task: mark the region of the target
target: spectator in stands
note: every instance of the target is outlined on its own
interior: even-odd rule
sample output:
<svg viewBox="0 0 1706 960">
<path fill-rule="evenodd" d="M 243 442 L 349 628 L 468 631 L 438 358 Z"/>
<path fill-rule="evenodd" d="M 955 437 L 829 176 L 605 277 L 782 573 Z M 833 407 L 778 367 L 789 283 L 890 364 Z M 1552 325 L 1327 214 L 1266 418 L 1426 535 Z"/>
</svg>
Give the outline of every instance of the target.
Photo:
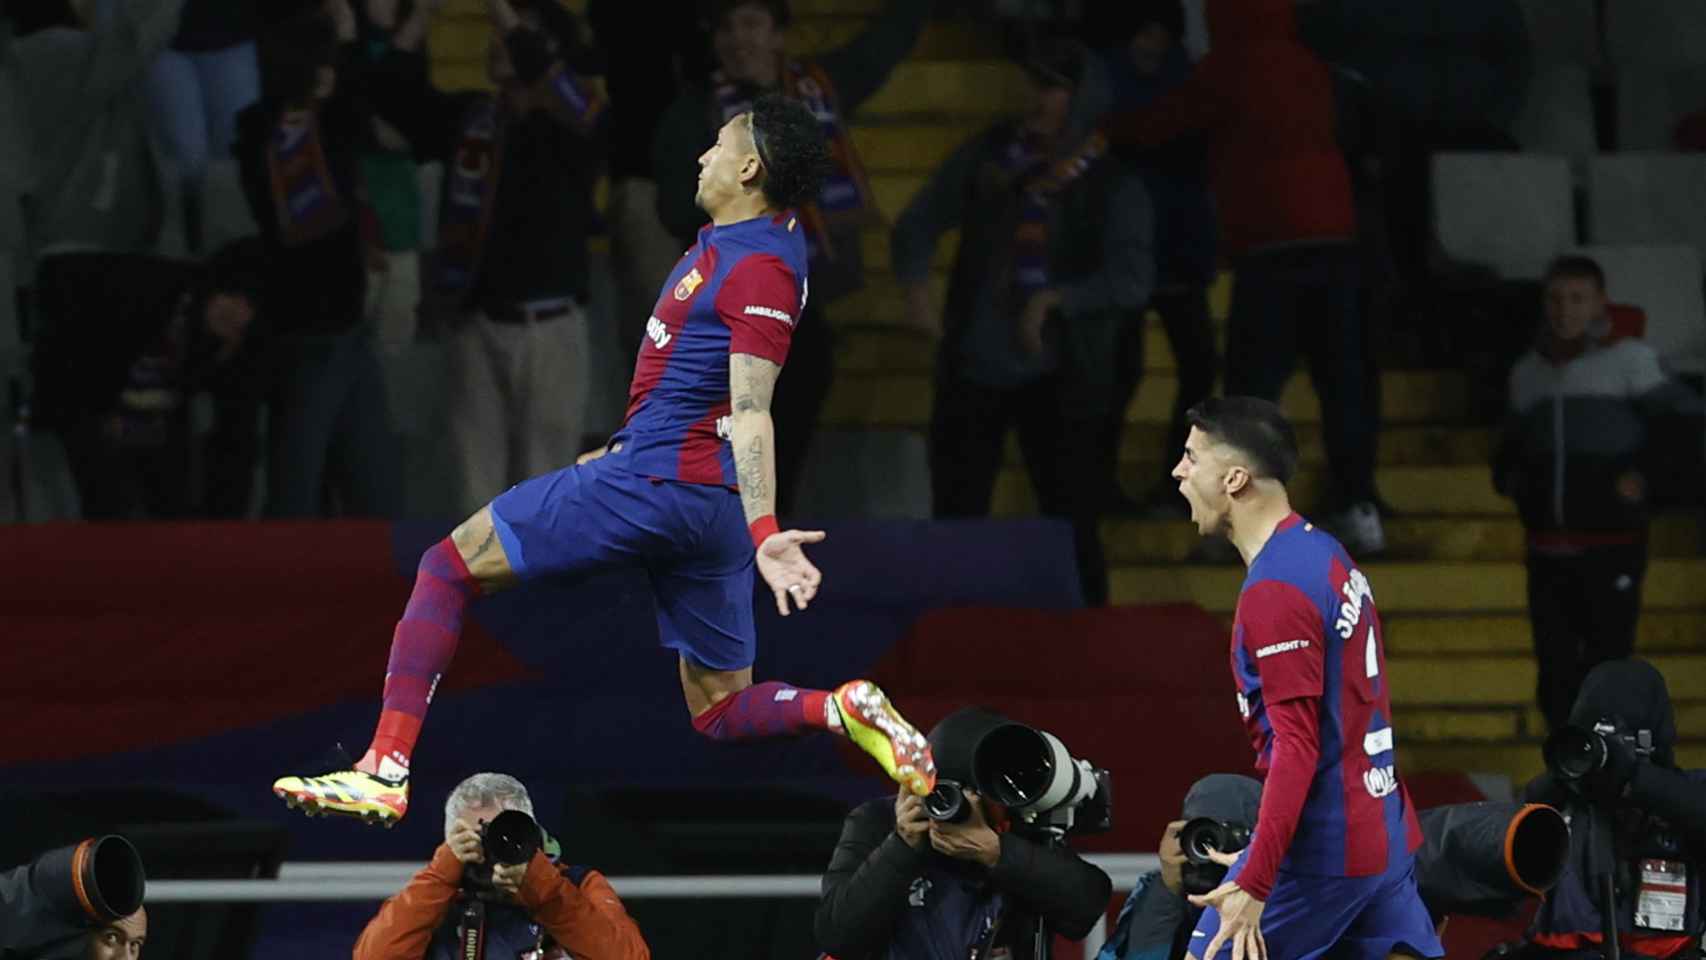
<svg viewBox="0 0 1706 960">
<path fill-rule="evenodd" d="M 779 89 L 808 103 L 823 123 L 835 165 L 816 203 L 801 211 L 807 230 L 811 285 L 775 395 L 778 511 L 787 512 L 813 432 L 835 375 L 832 331 L 822 308 L 863 286 L 861 231 L 882 221 L 851 134 L 852 118 L 910 52 L 932 10 L 932 0 L 889 0 L 865 31 L 845 46 L 804 61 L 786 56 L 785 43 L 790 11 L 787 0 L 714 0 L 711 21 L 718 69 L 705 85 L 686 91 L 665 113 L 653 137 L 653 169 L 658 181 L 658 215 L 683 249 L 707 220 L 695 204 L 696 158 L 715 140 L 716 132 L 728 119 L 748 110 L 757 94 Z"/>
<path fill-rule="evenodd" d="M 587 236 L 594 217 L 592 190 L 602 159 L 604 105 L 580 77 L 595 66 L 573 15 L 551 0 L 487 0 L 493 29 L 487 72 L 498 92 L 443 93 L 432 86 L 419 45 L 437 3 L 420 3 L 398 30 L 373 88 L 421 158 L 445 162 L 445 178 L 432 286 L 462 316 L 451 338 L 449 432 L 460 470 L 461 496 L 470 511 L 516 482 L 566 465 L 580 451 L 589 379 Z"/>
<path fill-rule="evenodd" d="M 255 42 L 260 26 L 256 0 L 187 0 L 171 47 L 161 52 L 148 70 L 147 93 L 163 156 L 172 180 L 182 191 L 186 244 L 191 252 L 202 252 L 204 219 L 202 205 L 203 182 L 211 159 L 228 156 L 235 138 L 236 117 L 260 97 L 260 76 Z"/>
<path fill-rule="evenodd" d="M 369 135 L 369 113 L 359 104 L 354 15 L 346 0 L 326 0 L 331 17 L 314 10 L 269 29 L 262 41 L 263 99 L 240 114 L 236 149 L 244 190 L 267 251 L 266 312 L 277 337 L 278 367 L 270 397 L 268 515 L 297 518 L 319 514 L 327 506 L 349 515 L 389 516 L 401 502 L 401 479 L 380 364 L 363 327 L 367 254 L 359 223 L 359 154 Z"/>
<path fill-rule="evenodd" d="M 1596 262 L 1583 256 L 1563 256 L 1550 265 L 1545 282 L 1545 320 L 1534 348 L 1517 363 L 1509 382 L 1509 407 L 1494 456 L 1494 486 L 1516 501 L 1527 533 L 1528 599 L 1538 671 L 1538 704 L 1552 729 L 1564 724 L 1586 673 L 1600 662 L 1629 656 L 1634 644 L 1643 575 L 1646 569 L 1651 477 L 1699 457 L 1699 426 L 1677 432 L 1692 437 L 1692 444 L 1654 444 L 1654 432 L 1666 430 L 1672 417 L 1699 418 L 1702 411 L 1699 397 L 1664 374 L 1654 350 L 1638 340 L 1610 336 L 1604 273 Z"/>
<path fill-rule="evenodd" d="M 1353 554 L 1378 553 L 1386 545 L 1373 477 L 1378 421 L 1368 397 L 1363 321 L 1360 315 L 1357 234 L 1350 177 L 1336 138 L 1332 87 L 1328 69 L 1298 41 L 1291 0 L 1210 0 L 1207 10 L 1213 47 L 1183 84 L 1143 108 L 1109 117 L 1101 131 L 1118 146 L 1153 147 L 1200 130 L 1207 131 L 1210 176 L 1219 215 L 1222 251 L 1232 260 L 1236 281 L 1228 329 L 1225 392 L 1278 400 L 1292 373 L 1299 348 L 1305 353 L 1321 408 L 1329 464 L 1336 487 L 1334 507 L 1323 522 Z M 1086 142 L 1086 152 L 1099 150 L 1099 137 Z"/>
<path fill-rule="evenodd" d="M 543 848 L 525 866 L 486 865 L 480 829 L 500 813 L 513 810 L 533 816 L 533 805 L 524 785 L 511 776 L 481 772 L 461 782 L 451 793 L 445 807 L 445 839 L 427 866 L 397 895 L 386 901 L 354 945 L 353 960 L 451 960 L 464 954 L 463 906 L 478 888 L 494 888 L 498 897 L 483 889 L 485 907 L 482 956 L 491 960 L 573 957 L 577 960 L 644 960 L 651 955 L 642 935 L 607 880 L 596 870 L 562 861 L 558 843 L 547 835 Z"/>
<path fill-rule="evenodd" d="M 701 79 L 712 71 L 709 39 L 699 20 L 700 3 L 695 0 L 654 0 L 646 6 L 646 17 L 634 17 L 631 0 L 588 0 L 587 16 L 605 60 L 607 90 L 614 106 L 609 122 L 609 193 L 606 214 L 611 236 L 611 258 L 617 294 L 613 323 L 623 365 L 641 340 L 658 291 L 685 248 L 659 219 L 657 174 L 654 170 L 654 134 L 666 110 L 683 92 L 686 78 Z M 656 24 L 669 24 L 668 29 L 658 30 Z"/>
<path fill-rule="evenodd" d="M 1186 794 L 1181 819 L 1167 824 L 1159 845 L 1160 868 L 1138 877 L 1097 960 L 1174 960 L 1185 956 L 1201 910 L 1187 902 L 1187 893 L 1202 893 L 1214 889 L 1236 857 L 1236 851 L 1217 851 L 1218 876 L 1192 877 L 1191 889 L 1187 891 L 1185 854 L 1180 843 L 1181 830 L 1192 820 L 1208 818 L 1249 831 L 1255 828 L 1260 801 L 1261 783 L 1248 777 L 1228 774 L 1212 774 L 1197 781 Z"/>
<path fill-rule="evenodd" d="M 420 174 L 412 146 L 404 135 L 382 117 L 373 116 L 371 135 L 360 156 L 361 179 L 365 189 L 365 211 L 370 220 L 366 316 L 383 357 L 396 357 L 415 341 L 420 326 L 422 234 L 423 213 Z M 364 39 L 361 51 L 366 64 L 382 63 L 390 53 L 390 39 L 402 20 L 412 14 L 416 4 L 403 0 L 370 0 L 356 8 L 359 36 Z"/>
<path fill-rule="evenodd" d="M 1185 137 L 1145 155 L 1138 167 L 1154 209 L 1156 287 L 1147 306 L 1125 313 L 1117 347 L 1114 391 L 1106 435 L 1112 499 L 1116 507 L 1137 506 L 1152 519 L 1185 519 L 1189 511 L 1177 493 L 1177 484 L 1166 472 L 1190 432 L 1185 412 L 1212 393 L 1219 365 L 1206 291 L 1216 272 L 1216 228 L 1214 204 L 1203 175 L 1204 145 L 1200 136 Z M 1096 41 L 1108 45 L 1090 64 L 1082 108 L 1087 116 L 1137 109 L 1181 84 L 1192 67 L 1184 44 L 1185 14 L 1180 0 L 1142 0 L 1103 7 L 1094 22 Z M 1145 364 L 1145 314 L 1152 308 L 1160 318 L 1172 352 L 1177 380 L 1173 411 L 1164 443 L 1153 461 L 1159 466 L 1139 505 L 1132 505 L 1118 489 L 1117 468 L 1125 434 L 1125 411 L 1137 389 Z"/>
<path fill-rule="evenodd" d="M 139 908 L 135 913 L 120 919 L 100 929 L 90 936 L 86 960 L 138 960 L 147 937 L 148 927 L 146 908 Z"/>
<path fill-rule="evenodd" d="M 93 253 L 58 256 L 44 264 L 45 289 L 56 295 L 39 301 L 44 328 L 34 350 L 34 424 L 56 432 L 64 443 L 85 519 L 177 518 L 193 515 L 236 517 L 247 511 L 256 452 L 257 397 L 253 392 L 261 263 L 258 240 L 232 243 L 205 263 L 133 254 Z M 216 425 L 198 451 L 192 428 L 192 399 L 204 392 L 215 397 Z"/>
<path fill-rule="evenodd" d="M 1105 432 L 1113 396 L 1112 346 L 1122 313 L 1142 308 L 1155 276 L 1151 207 L 1140 177 L 1116 163 L 1089 164 L 1058 180 L 1050 176 L 1049 164 L 1074 141 L 1068 124 L 1085 57 L 1076 42 L 1047 41 L 1025 62 L 1032 84 L 1029 105 L 1022 116 L 1000 120 L 959 147 L 916 195 L 893 227 L 891 259 L 918 327 L 942 329 L 943 322 L 931 307 L 927 286 L 937 241 L 948 229 L 962 229 L 945 308 L 946 328 L 938 353 L 930 440 L 934 514 L 940 517 L 986 516 L 1004 456 L 1005 435 L 1015 427 L 1041 512 L 1072 520 L 1086 601 L 1105 603 L 1108 585 L 1097 527 L 1107 478 Z"/>
<path fill-rule="evenodd" d="M 1032 960 L 1032 938 L 1039 922 L 1067 938 L 1082 939 L 1104 915 L 1112 890 L 1108 875 L 1065 846 L 1047 845 L 1009 828 L 1001 811 L 968 790 L 969 815 L 957 824 L 930 820 L 923 799 L 903 792 L 895 799 L 877 798 L 850 812 L 824 878 L 814 926 L 819 945 L 836 958 L 1008 956 L 1015 960 Z M 971 784 L 971 752 L 981 735 L 1004 719 L 987 710 L 973 707 L 948 715 L 928 735 L 940 777 Z"/>
<path fill-rule="evenodd" d="M 166 193 L 148 130 L 142 83 L 147 66 L 165 45 L 176 24 L 183 0 L 119 0 L 91 30 L 51 27 L 15 40 L 9 53 L 8 76 L 25 137 L 7 150 L 28 149 L 28 158 L 14 158 L 13 166 L 28 166 L 29 194 L 24 205 L 26 228 L 39 267 L 63 251 L 154 252 L 162 239 Z"/>
</svg>

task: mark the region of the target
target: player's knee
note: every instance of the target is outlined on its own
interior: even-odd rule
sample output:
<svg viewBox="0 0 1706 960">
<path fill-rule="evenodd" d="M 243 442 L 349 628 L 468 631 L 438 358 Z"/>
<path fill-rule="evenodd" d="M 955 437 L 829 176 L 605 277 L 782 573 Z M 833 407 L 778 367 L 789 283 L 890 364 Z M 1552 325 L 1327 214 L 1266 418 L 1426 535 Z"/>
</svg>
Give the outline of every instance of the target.
<svg viewBox="0 0 1706 960">
<path fill-rule="evenodd" d="M 517 579 L 498 534 L 489 504 L 477 511 L 453 530 L 450 539 L 471 577 L 487 592 L 512 585 Z"/>
</svg>

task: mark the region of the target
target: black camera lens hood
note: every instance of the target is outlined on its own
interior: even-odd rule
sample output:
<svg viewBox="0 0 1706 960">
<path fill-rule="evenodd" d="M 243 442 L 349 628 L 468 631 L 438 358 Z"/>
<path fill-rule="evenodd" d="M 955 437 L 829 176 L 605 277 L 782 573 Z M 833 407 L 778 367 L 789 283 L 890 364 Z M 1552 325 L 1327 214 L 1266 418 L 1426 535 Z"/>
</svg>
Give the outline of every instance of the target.
<svg viewBox="0 0 1706 960">
<path fill-rule="evenodd" d="M 78 844 L 50 851 L 35 860 L 32 880 L 35 888 L 53 904 L 57 912 L 68 917 L 82 917 L 97 925 L 105 925 L 135 913 L 143 904 L 146 883 L 143 864 L 139 853 L 129 841 L 117 834 L 88 838 Z"/>
</svg>

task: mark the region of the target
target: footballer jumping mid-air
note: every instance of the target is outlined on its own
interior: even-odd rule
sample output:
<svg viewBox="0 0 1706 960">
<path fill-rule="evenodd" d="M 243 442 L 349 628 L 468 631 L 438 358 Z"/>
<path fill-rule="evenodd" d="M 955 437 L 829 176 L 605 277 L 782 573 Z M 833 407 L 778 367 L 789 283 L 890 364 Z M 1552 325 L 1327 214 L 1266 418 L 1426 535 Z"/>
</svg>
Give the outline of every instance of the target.
<svg viewBox="0 0 1706 960">
<path fill-rule="evenodd" d="M 576 465 L 517 484 L 473 515 L 422 555 L 410 598 L 393 635 L 381 713 L 370 747 L 352 769 L 278 779 L 273 791 L 292 807 L 391 825 L 407 811 L 409 762 L 433 691 L 457 646 L 467 605 L 477 596 L 540 578 L 589 575 L 624 566 L 644 568 L 653 586 L 661 643 L 678 650 L 681 685 L 696 730 L 717 740 L 745 740 L 827 730 L 847 736 L 907 790 L 923 796 L 935 786 L 935 768 L 926 740 L 870 681 L 854 680 L 832 691 L 805 690 L 775 681 L 754 685 L 753 573 L 763 576 L 781 615 L 809 606 L 823 578 L 801 548 L 824 538 L 823 532 L 778 529 L 771 395 L 808 293 L 806 238 L 793 209 L 815 198 L 828 160 L 819 121 L 799 102 L 769 95 L 721 126 L 716 143 L 701 156 L 697 201 L 710 219 L 663 286 L 639 349 L 624 425 L 602 450 L 582 456 Z"/>
</svg>

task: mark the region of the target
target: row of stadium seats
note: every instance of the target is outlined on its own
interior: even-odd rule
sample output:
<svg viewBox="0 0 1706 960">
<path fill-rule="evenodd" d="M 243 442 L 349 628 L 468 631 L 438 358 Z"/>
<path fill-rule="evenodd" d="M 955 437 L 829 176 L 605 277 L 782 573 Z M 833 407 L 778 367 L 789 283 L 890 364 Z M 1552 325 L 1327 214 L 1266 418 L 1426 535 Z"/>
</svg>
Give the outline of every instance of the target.
<svg viewBox="0 0 1706 960">
<path fill-rule="evenodd" d="M 1555 155 L 1445 153 L 1433 160 L 1433 200 L 1436 236 L 1443 255 L 1452 261 L 1489 268 L 1506 280 L 1536 280 L 1556 253 L 1585 243 L 1606 268 L 1612 298 L 1641 306 L 1648 312 L 1648 338 L 1674 368 L 1689 373 L 1706 372 L 1706 300 L 1702 296 L 1702 264 L 1706 254 L 1706 156 L 1667 154 L 1596 155 L 1584 161 L 1585 230 L 1578 230 L 1575 178 L 1569 159 Z"/>
</svg>

